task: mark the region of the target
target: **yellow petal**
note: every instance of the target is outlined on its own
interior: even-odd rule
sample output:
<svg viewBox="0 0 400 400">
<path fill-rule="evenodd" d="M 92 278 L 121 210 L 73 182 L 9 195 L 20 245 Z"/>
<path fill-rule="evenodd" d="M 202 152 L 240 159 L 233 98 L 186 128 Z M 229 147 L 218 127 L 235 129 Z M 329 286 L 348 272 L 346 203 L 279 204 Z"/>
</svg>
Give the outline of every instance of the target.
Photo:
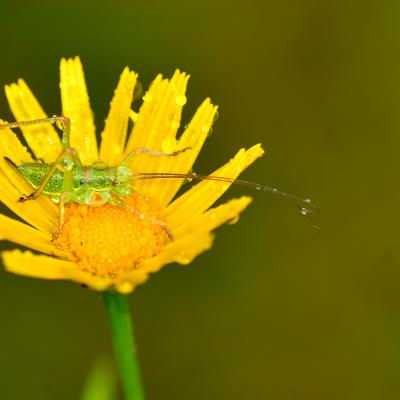
<svg viewBox="0 0 400 400">
<path fill-rule="evenodd" d="M 210 209 L 206 212 L 196 218 L 191 219 L 186 222 L 173 231 L 173 235 L 177 241 L 187 236 L 204 232 L 209 232 L 215 229 L 219 226 L 225 223 L 229 223 L 232 224 L 238 222 L 239 214 L 252 202 L 252 198 L 243 195 L 240 199 L 233 199 L 217 207 Z"/>
<path fill-rule="evenodd" d="M 16 214 L 30 224 L 43 232 L 51 233 L 53 230 L 57 220 L 57 208 L 55 204 L 51 203 L 50 199 L 45 196 L 41 196 L 39 199 L 23 202 L 18 202 L 18 200 L 22 194 L 29 194 L 33 191 L 28 183 L 21 176 L 9 169 L 8 173 L 10 177 L 14 173 L 13 183 L 9 180 L 2 168 L 10 168 L 4 165 L 4 160 L 0 158 L 0 201 Z M 18 190 L 16 186 L 25 189 Z"/>
<path fill-rule="evenodd" d="M 143 283 L 148 279 L 150 273 L 154 273 L 161 269 L 164 265 L 175 262 L 185 265 L 190 263 L 196 256 L 210 248 L 212 244 L 213 236 L 208 232 L 203 232 L 203 233 L 186 236 L 167 245 L 160 254 L 150 259 L 146 260 L 137 267 L 134 271 L 121 275 L 114 284 L 117 290 L 121 293 L 128 293 L 135 289 L 134 288 Z"/>
<path fill-rule="evenodd" d="M 121 162 L 126 141 L 128 122 L 131 111 L 131 105 L 133 97 L 133 91 L 136 84 L 137 74 L 127 68 L 125 68 L 122 74 L 114 95 L 106 122 L 105 128 L 101 135 L 102 138 L 100 150 L 100 158 L 109 165 L 116 165 Z"/>
<path fill-rule="evenodd" d="M 87 165 L 92 163 L 98 159 L 98 153 L 93 114 L 90 105 L 82 65 L 79 58 L 75 57 L 74 59 L 62 59 L 60 67 L 60 83 L 62 106 L 62 114 L 71 119 L 70 146 L 76 149 L 83 164 Z"/>
<path fill-rule="evenodd" d="M 139 147 L 143 147 L 154 150 L 165 152 L 172 152 L 177 150 L 176 135 L 180 122 L 183 105 L 186 101 L 185 92 L 189 76 L 176 70 L 171 80 L 163 79 L 160 74 L 152 83 L 149 90 L 143 97 L 143 103 L 140 109 L 138 116 L 127 145 L 126 154 Z M 154 156 L 141 154 L 134 158 L 130 166 L 136 171 L 139 170 L 149 172 L 156 172 L 165 157 Z"/>
<path fill-rule="evenodd" d="M 94 277 L 89 274 L 79 270 L 79 266 L 73 262 L 67 261 L 52 257 L 40 255 L 35 255 L 28 251 L 23 252 L 19 250 L 7 251 L 2 253 L 3 262 L 7 271 L 17 274 L 41 279 L 56 280 L 70 280 L 90 287 L 96 290 L 103 290 L 110 285 L 110 280 Z"/>
<path fill-rule="evenodd" d="M 3 240 L 7 240 L 30 248 L 42 252 L 52 255 L 65 256 L 67 255 L 59 250 L 51 241 L 51 235 L 40 231 L 25 224 L 0 214 L 0 236 Z"/>
<path fill-rule="evenodd" d="M 22 145 L 22 144 L 14 132 L 10 129 L 0 129 L 0 154 L 2 157 L 6 157 L 10 159 L 17 165 L 18 165 L 24 162 L 33 162 L 32 158 L 26 147 Z M 0 120 L 0 125 L 4 121 Z"/>
<path fill-rule="evenodd" d="M 61 151 L 61 142 L 58 134 L 50 123 L 46 123 L 36 125 L 20 127 L 28 144 L 37 158 L 49 163 L 54 161 Z M 37 119 L 46 118 L 47 116 L 38 102 L 24 81 L 21 79 L 17 82 L 5 87 L 6 95 L 11 109 L 17 121 L 27 121 Z"/>
<path fill-rule="evenodd" d="M 39 255 L 35 255 L 29 251 L 12 250 L 14 251 L 6 251 L 2 253 L 4 264 L 7 271 L 22 275 L 38 278 L 47 279 L 67 279 L 67 271 L 76 267 L 74 263 L 57 259 L 57 258 Z"/>
<path fill-rule="evenodd" d="M 195 218 L 200 215 L 206 210 L 229 188 L 231 184 L 226 182 L 220 182 L 204 180 L 190 189 L 168 206 L 167 211 L 167 219 L 168 225 L 172 231 L 187 220 Z M 264 151 L 259 144 L 247 150 L 241 149 L 236 156 L 221 168 L 210 175 L 224 177 L 232 179 L 236 179 L 240 173 L 250 165 L 258 158 L 263 155 Z"/>
<path fill-rule="evenodd" d="M 157 165 L 151 166 L 152 172 L 157 172 L 180 173 L 185 174 L 191 171 L 193 165 L 205 141 L 208 136 L 217 111 L 217 107 L 210 103 L 210 99 L 206 99 L 198 109 L 183 134 L 177 146 L 180 149 L 189 147 L 191 149 L 174 157 L 159 157 L 152 159 Z M 171 179 L 167 181 L 154 180 L 140 181 L 135 181 L 135 188 L 149 196 L 157 199 L 161 205 L 165 207 L 172 199 L 184 181 L 183 179 Z M 144 170 L 139 165 L 137 172 L 149 172 Z"/>
</svg>

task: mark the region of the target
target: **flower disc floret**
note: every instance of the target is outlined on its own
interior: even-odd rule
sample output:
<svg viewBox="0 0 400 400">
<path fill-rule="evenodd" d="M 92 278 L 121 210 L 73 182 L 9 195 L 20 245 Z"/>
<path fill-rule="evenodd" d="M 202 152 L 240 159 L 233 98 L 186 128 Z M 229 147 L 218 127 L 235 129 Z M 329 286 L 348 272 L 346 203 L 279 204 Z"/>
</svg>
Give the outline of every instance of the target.
<svg viewBox="0 0 400 400">
<path fill-rule="evenodd" d="M 78 204 L 70 204 L 65 207 L 65 222 L 56 240 L 57 245 L 64 251 L 70 255 L 72 261 L 76 262 L 81 270 L 102 278 L 117 278 L 120 274 L 129 272 L 136 268 L 141 262 L 160 253 L 164 245 L 169 242 L 168 233 L 158 224 L 165 223 L 165 214 L 156 201 L 136 192 L 135 194 L 124 199 L 124 203 L 129 209 L 109 204 L 97 207 Z M 134 214 L 130 209 L 138 211 L 141 215 Z M 160 221 L 157 223 L 151 222 L 150 219 Z"/>
</svg>

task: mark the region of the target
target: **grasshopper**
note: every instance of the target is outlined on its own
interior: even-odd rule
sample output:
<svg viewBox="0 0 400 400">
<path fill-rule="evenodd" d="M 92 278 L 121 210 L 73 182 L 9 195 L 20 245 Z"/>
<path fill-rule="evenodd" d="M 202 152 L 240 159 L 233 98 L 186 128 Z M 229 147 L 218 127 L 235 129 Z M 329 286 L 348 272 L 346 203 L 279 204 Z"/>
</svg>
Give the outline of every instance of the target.
<svg viewBox="0 0 400 400">
<path fill-rule="evenodd" d="M 35 199 L 42 194 L 47 195 L 53 201 L 59 204 L 59 219 L 57 228 L 52 239 L 56 239 L 61 230 L 64 223 L 65 204 L 73 202 L 91 206 L 98 206 L 108 203 L 126 209 L 139 217 L 161 227 L 167 234 L 170 240 L 174 240 L 172 233 L 163 221 L 147 216 L 123 203 L 122 199 L 133 194 L 134 190 L 131 183 L 135 180 L 152 179 L 179 178 L 191 180 L 210 180 L 238 184 L 277 194 L 298 204 L 301 213 L 308 216 L 317 230 L 317 226 L 310 215 L 317 210 L 310 199 L 304 199 L 294 195 L 280 191 L 276 188 L 248 181 L 209 175 L 201 175 L 194 173 L 183 174 L 177 173 L 136 173 L 129 167 L 129 163 L 135 155 L 143 153 L 153 156 L 161 156 L 174 157 L 183 152 L 190 151 L 190 147 L 167 153 L 141 147 L 135 149 L 128 153 L 118 166 L 108 166 L 103 160 L 98 160 L 90 165 L 83 165 L 75 149 L 70 146 L 70 121 L 68 117 L 57 115 L 47 118 L 0 124 L 0 129 L 15 128 L 46 123 L 61 124 L 62 132 L 62 151 L 52 165 L 44 162 L 23 163 L 17 166 L 9 159 L 5 157 L 6 162 L 19 172 L 33 187 L 34 191 L 28 195 L 22 194 L 18 201 L 23 202 Z"/>
</svg>

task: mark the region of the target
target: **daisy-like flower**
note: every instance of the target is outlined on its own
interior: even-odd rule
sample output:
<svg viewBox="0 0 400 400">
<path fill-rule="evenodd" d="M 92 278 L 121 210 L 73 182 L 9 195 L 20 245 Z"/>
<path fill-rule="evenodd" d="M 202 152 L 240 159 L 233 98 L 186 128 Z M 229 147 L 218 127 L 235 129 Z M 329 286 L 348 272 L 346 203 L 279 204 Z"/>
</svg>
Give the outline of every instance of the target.
<svg viewBox="0 0 400 400">
<path fill-rule="evenodd" d="M 235 221 L 252 199 L 248 197 L 242 197 L 213 208 L 210 208 L 229 187 L 231 183 L 205 180 L 199 182 L 179 197 L 174 199 L 184 180 L 180 179 L 168 179 L 134 180 L 138 173 L 189 173 L 210 131 L 217 109 L 208 99 L 204 100 L 181 135 L 177 138 L 182 109 L 186 102 L 185 91 L 189 76 L 177 70 L 170 80 L 158 75 L 143 97 L 143 103 L 138 112 L 131 110 L 132 98 L 138 75 L 126 67 L 121 74 L 101 136 L 101 145 L 97 146 L 95 126 L 80 59 L 62 59 L 60 84 L 63 115 L 71 120 L 70 145 L 76 150 L 83 165 L 89 166 L 100 159 L 110 166 L 118 166 L 127 154 L 136 148 L 145 148 L 160 152 L 174 152 L 186 148 L 191 149 L 172 157 L 159 157 L 149 154 L 137 154 L 128 165 L 134 173 L 132 181 L 133 195 L 120 199 L 127 205 L 127 209 L 111 204 L 97 206 L 68 203 L 65 208 L 65 221 L 56 239 L 52 235 L 57 228 L 59 208 L 48 196 L 42 195 L 33 201 L 17 202 L 21 195 L 32 193 L 32 187 L 22 175 L 5 160 L 10 159 L 15 165 L 34 162 L 53 163 L 63 148 L 59 136 L 53 125 L 45 124 L 20 127 L 32 154 L 23 145 L 9 128 L 0 131 L 0 200 L 25 223 L 0 214 L 0 237 L 31 249 L 36 252 L 15 250 L 2 252 L 5 267 L 9 272 L 42 279 L 65 279 L 74 281 L 99 291 L 110 289 L 122 293 L 128 293 L 165 265 L 174 262 L 187 265 L 200 253 L 210 248 L 213 238 L 212 231 L 223 223 Z M 23 80 L 6 86 L 6 95 L 16 121 L 26 121 L 47 117 L 39 103 Z M 263 154 L 262 146 L 256 145 L 247 150 L 242 149 L 227 163 L 211 175 L 234 179 L 255 160 Z M 133 127 L 128 137 L 129 120 L 133 120 Z M 139 216 L 128 209 L 138 210 Z M 172 232 L 173 240 L 167 236 Z"/>
</svg>

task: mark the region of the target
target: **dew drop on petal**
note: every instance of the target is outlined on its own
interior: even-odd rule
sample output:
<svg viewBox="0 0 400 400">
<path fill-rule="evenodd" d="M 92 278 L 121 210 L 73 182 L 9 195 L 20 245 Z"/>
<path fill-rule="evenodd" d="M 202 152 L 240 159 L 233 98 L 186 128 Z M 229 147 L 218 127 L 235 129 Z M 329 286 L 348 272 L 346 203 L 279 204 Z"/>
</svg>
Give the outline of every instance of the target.
<svg viewBox="0 0 400 400">
<path fill-rule="evenodd" d="M 178 129 L 180 124 L 179 125 L 179 121 L 173 120 L 172 120 L 170 124 L 170 126 L 173 130 L 177 130 Z"/>
<path fill-rule="evenodd" d="M 144 102 L 151 102 L 153 100 L 153 96 L 149 93 L 147 92 L 142 98 Z"/>
<path fill-rule="evenodd" d="M 176 257 L 176 261 L 181 264 L 189 264 L 191 262 L 191 258 L 187 252 L 185 251 L 181 251 Z"/>
<path fill-rule="evenodd" d="M 167 153 L 175 151 L 176 145 L 176 141 L 174 137 L 168 136 L 170 137 L 167 137 L 162 141 L 161 146 L 162 151 Z"/>
<path fill-rule="evenodd" d="M 187 100 L 186 96 L 184 95 L 178 95 L 175 100 L 176 105 L 181 106 L 185 105 Z"/>
<path fill-rule="evenodd" d="M 130 116 L 131 119 L 133 123 L 134 121 L 134 123 L 137 122 L 139 114 L 132 110 L 131 109 Z"/>
<path fill-rule="evenodd" d="M 218 110 L 216 110 L 214 115 L 212 123 L 215 123 L 219 117 L 219 115 Z"/>
<path fill-rule="evenodd" d="M 131 292 L 133 290 L 133 286 L 131 282 L 125 281 L 118 285 L 118 291 L 123 294 L 127 294 Z"/>
<path fill-rule="evenodd" d="M 309 210 L 307 208 L 303 207 L 301 208 L 300 209 L 300 213 L 303 215 L 307 215 L 309 214 Z"/>
<path fill-rule="evenodd" d="M 239 220 L 239 215 L 236 215 L 236 216 L 232 218 L 232 219 L 227 222 L 230 225 L 236 224 Z"/>
</svg>

